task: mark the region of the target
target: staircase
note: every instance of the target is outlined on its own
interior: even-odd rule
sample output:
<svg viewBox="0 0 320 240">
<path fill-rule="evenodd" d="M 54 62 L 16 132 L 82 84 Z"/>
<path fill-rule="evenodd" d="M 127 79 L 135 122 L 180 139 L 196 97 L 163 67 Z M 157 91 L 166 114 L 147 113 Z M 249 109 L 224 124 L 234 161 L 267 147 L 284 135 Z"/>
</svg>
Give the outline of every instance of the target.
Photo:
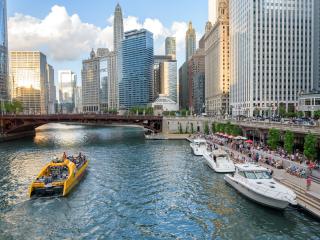
<svg viewBox="0 0 320 240">
<path fill-rule="evenodd" d="M 317 195 L 307 191 L 301 187 L 285 179 L 281 179 L 280 182 L 291 189 L 296 193 L 298 205 L 300 206 L 309 212 L 313 215 L 319 218 L 320 218 L 320 196 L 317 196 Z"/>
</svg>

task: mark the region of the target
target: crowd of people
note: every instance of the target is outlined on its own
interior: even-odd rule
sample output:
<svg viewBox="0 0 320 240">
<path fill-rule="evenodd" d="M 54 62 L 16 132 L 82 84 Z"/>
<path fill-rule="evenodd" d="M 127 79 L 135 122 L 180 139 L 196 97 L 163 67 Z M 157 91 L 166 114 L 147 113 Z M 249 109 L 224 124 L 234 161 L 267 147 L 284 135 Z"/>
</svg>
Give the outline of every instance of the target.
<svg viewBox="0 0 320 240">
<path fill-rule="evenodd" d="M 195 136 L 205 138 L 210 144 L 216 144 L 226 148 L 225 150 L 234 150 L 229 152 L 232 158 L 237 162 L 261 162 L 279 169 L 284 168 L 283 160 L 289 161 L 290 165 L 286 167 L 286 171 L 291 174 L 296 176 L 305 178 L 312 170 L 319 171 L 320 169 L 320 162 L 318 161 L 312 163 L 301 154 L 298 150 L 293 154 L 288 154 L 284 149 L 280 147 L 275 151 L 270 150 L 267 145 L 262 142 L 254 142 L 250 140 L 239 139 L 221 134 L 215 134 L 207 135 L 199 134 Z"/>
</svg>

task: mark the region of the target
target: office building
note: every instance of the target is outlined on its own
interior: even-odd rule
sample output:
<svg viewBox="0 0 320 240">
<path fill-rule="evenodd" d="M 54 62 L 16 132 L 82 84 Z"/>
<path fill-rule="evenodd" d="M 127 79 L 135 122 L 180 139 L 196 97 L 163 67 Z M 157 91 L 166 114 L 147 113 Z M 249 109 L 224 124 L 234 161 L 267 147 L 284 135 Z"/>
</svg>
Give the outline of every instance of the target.
<svg viewBox="0 0 320 240">
<path fill-rule="evenodd" d="M 178 103 L 178 91 L 177 70 L 177 61 L 175 60 L 168 60 L 170 61 L 165 61 L 160 64 L 160 95 L 168 98 L 177 103 Z"/>
<path fill-rule="evenodd" d="M 153 101 L 153 65 L 154 61 L 153 34 L 145 29 L 135 30 L 125 33 L 125 38 L 122 43 L 122 78 L 119 84 L 119 95 L 120 109 L 129 109 L 136 106 L 146 106 Z"/>
<path fill-rule="evenodd" d="M 172 58 L 172 60 L 176 60 L 176 38 L 174 37 L 167 37 L 165 41 L 165 55 L 167 56 L 171 56 Z"/>
<path fill-rule="evenodd" d="M 7 30 L 7 15 L 6 4 L 6 0 L 0 0 L 0 101 L 8 100 L 8 51 Z"/>
<path fill-rule="evenodd" d="M 76 86 L 75 91 L 75 107 L 74 112 L 77 113 L 81 113 L 83 112 L 82 103 L 82 87 L 78 86 Z"/>
<path fill-rule="evenodd" d="M 220 0 L 208 0 L 208 21 L 213 25 L 215 24 L 218 18 L 218 1 Z"/>
<path fill-rule="evenodd" d="M 47 90 L 48 98 L 48 114 L 52 114 L 56 113 L 56 107 L 55 109 L 56 101 L 56 90 L 54 78 L 54 70 L 52 66 L 48 64 L 47 63 L 46 69 L 47 67 L 47 72 L 48 86 Z"/>
<path fill-rule="evenodd" d="M 110 96 L 109 105 L 111 109 L 118 109 L 119 107 L 119 82 L 121 81 L 122 77 L 122 42 L 124 38 L 123 16 L 121 8 L 119 4 L 117 4 L 114 15 L 114 54 L 110 54 L 110 63 L 109 67 L 113 69 L 113 72 L 109 73 L 111 74 L 111 82 L 112 84 L 110 90 Z"/>
<path fill-rule="evenodd" d="M 313 70 L 314 32 L 314 9 L 316 1 L 312 0 L 308 1 L 294 0 L 286 1 L 261 1 L 249 0 L 245 1 L 233 0 L 229 0 L 230 15 L 230 64 L 231 68 L 230 85 L 230 103 L 233 115 L 238 115 L 253 116 L 254 112 L 260 115 L 268 116 L 276 114 L 278 108 L 282 103 L 288 111 L 295 111 L 298 103 L 298 97 L 301 92 L 308 93 L 314 88 Z"/>
<path fill-rule="evenodd" d="M 206 113 L 209 115 L 224 115 L 229 113 L 229 101 L 230 79 L 230 48 L 229 25 L 229 19 L 228 0 L 217 0 L 219 7 L 219 15 L 217 21 L 212 27 L 208 26 L 205 35 L 205 63 L 206 67 L 205 72 L 206 87 L 205 96 Z"/>
<path fill-rule="evenodd" d="M 314 18 L 313 16 L 314 24 L 314 42 L 313 40 L 314 46 L 314 53 L 313 51 L 314 57 L 314 67 L 313 65 L 314 71 L 314 75 L 313 73 L 314 81 L 314 85 L 315 85 L 314 89 L 320 90 L 320 1 L 316 0 L 314 0 Z"/>
<path fill-rule="evenodd" d="M 186 33 L 185 39 L 186 45 L 186 61 L 188 61 L 194 53 L 196 50 L 196 34 L 195 30 L 192 25 L 192 23 L 190 20 L 189 24 L 188 29 Z"/>
<path fill-rule="evenodd" d="M 204 100 L 203 94 L 200 94 L 204 91 L 203 87 L 202 89 L 195 89 L 195 88 L 200 86 L 204 87 L 204 84 L 196 82 L 198 81 L 202 81 L 204 77 L 202 77 L 205 73 L 205 60 L 203 38 L 202 38 L 199 43 L 200 48 L 198 48 L 196 52 L 192 55 L 188 62 L 188 108 L 193 112 L 198 113 L 198 114 L 202 112 L 202 108 L 204 104 L 203 98 Z M 198 93 L 195 97 L 194 93 Z M 198 99 L 194 98 L 198 96 Z M 194 107 L 197 106 L 197 109 Z"/>
<path fill-rule="evenodd" d="M 92 50 L 90 54 L 90 58 L 86 60 L 83 60 L 82 65 L 82 108 L 83 112 L 100 112 L 100 58 L 96 56 L 96 54 L 94 50 Z"/>
<path fill-rule="evenodd" d="M 188 109 L 189 107 L 189 79 L 188 66 L 188 62 L 184 62 L 182 66 L 179 69 L 179 105 L 180 109 Z"/>
<path fill-rule="evenodd" d="M 160 67 L 163 62 L 171 61 L 172 60 L 172 56 L 166 55 L 156 55 L 154 56 L 153 75 L 153 87 L 152 85 L 153 93 L 153 101 L 156 100 L 161 92 L 160 88 L 161 82 L 161 74 Z"/>
<path fill-rule="evenodd" d="M 58 71 L 59 92 L 59 99 L 60 109 L 59 111 L 63 113 L 72 113 L 74 110 L 74 92 L 77 82 L 77 77 L 75 73 L 70 70 L 62 70 Z"/>
<path fill-rule="evenodd" d="M 48 110 L 48 101 L 49 103 L 48 94 L 48 80 L 47 63 L 46 56 L 42 53 L 38 51 L 10 51 L 10 70 L 12 94 L 12 98 L 21 102 L 23 106 L 24 112 L 30 114 L 47 114 Z"/>
</svg>

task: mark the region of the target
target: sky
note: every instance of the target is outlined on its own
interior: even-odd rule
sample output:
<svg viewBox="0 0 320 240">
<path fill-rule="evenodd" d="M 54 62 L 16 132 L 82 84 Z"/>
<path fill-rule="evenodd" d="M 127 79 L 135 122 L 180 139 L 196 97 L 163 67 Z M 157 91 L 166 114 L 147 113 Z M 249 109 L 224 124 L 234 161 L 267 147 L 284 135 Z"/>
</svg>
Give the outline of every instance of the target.
<svg viewBox="0 0 320 240">
<path fill-rule="evenodd" d="M 112 50 L 113 46 L 113 17 L 114 9 L 117 3 L 121 5 L 124 17 L 124 30 L 126 31 L 134 29 L 145 28 L 154 33 L 154 42 L 155 54 L 164 54 L 164 41 L 167 36 L 175 36 L 177 39 L 177 51 L 178 67 L 182 64 L 185 58 L 185 33 L 187 29 L 188 23 L 191 20 L 197 33 L 198 41 L 204 33 L 205 24 L 208 18 L 208 0 L 103 0 L 11 0 L 7 0 L 8 22 L 8 30 L 9 50 L 38 50 L 43 52 L 47 57 L 47 61 L 55 68 L 55 79 L 57 83 L 57 74 L 58 70 L 69 69 L 77 73 L 78 77 L 78 85 L 81 81 L 81 72 L 82 60 L 88 58 L 91 48 L 106 47 Z"/>
</svg>

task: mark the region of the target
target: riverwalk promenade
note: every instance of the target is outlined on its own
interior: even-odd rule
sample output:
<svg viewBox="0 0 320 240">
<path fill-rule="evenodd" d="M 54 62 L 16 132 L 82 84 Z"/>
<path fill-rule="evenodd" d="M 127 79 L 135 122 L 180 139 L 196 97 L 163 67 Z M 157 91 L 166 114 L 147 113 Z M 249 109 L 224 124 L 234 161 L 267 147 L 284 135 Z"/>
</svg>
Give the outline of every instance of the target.
<svg viewBox="0 0 320 240">
<path fill-rule="evenodd" d="M 313 181 L 308 191 L 306 185 L 306 178 L 300 178 L 291 174 L 287 173 L 285 169 L 278 169 L 265 163 L 257 162 L 261 165 L 265 167 L 273 170 L 273 178 L 277 181 L 290 188 L 296 193 L 297 197 L 298 205 L 304 209 L 311 214 L 320 219 L 320 184 Z M 233 155 L 235 157 L 231 158 L 236 162 L 236 159 L 244 159 L 249 160 L 248 156 L 233 149 L 227 146 L 223 146 L 218 144 L 220 148 Z M 210 140 L 209 141 L 217 145 L 216 141 Z M 193 140 L 190 138 L 185 138 L 189 141 Z"/>
</svg>

